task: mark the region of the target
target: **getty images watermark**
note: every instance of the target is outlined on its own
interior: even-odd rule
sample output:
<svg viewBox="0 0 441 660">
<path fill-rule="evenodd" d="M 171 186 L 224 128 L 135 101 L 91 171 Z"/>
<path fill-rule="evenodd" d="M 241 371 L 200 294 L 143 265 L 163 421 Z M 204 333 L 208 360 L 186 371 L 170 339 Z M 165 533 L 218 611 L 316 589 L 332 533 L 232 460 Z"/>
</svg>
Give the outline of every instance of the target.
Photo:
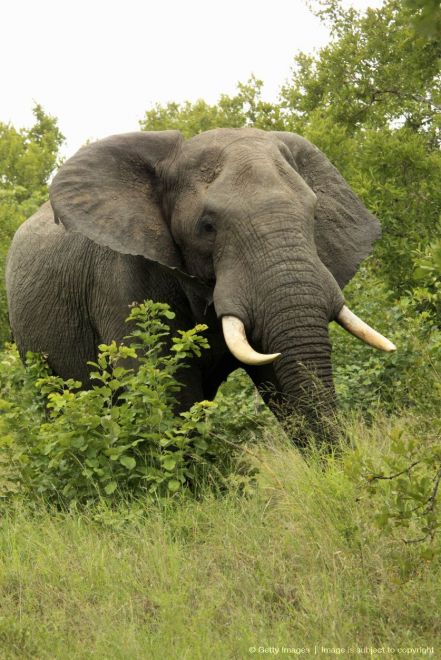
<svg viewBox="0 0 441 660">
<path fill-rule="evenodd" d="M 393 655 L 402 656 L 434 656 L 434 646 L 393 646 L 387 645 L 379 646 L 355 645 L 341 647 L 320 645 L 306 646 L 286 646 L 282 645 L 278 646 L 253 646 L 249 647 L 249 654 L 266 655 L 276 655 L 283 654 L 297 656 L 305 656 L 309 655 L 324 656 L 338 656 L 345 655 L 352 656 L 357 655 L 378 656 L 382 655 L 386 657 Z"/>
</svg>

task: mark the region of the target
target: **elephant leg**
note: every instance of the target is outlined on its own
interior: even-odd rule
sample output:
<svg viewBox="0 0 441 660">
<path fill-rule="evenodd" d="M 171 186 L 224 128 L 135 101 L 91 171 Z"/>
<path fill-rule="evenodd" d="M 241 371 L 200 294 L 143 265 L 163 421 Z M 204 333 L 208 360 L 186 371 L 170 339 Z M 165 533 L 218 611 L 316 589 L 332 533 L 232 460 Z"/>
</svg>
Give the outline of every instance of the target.
<svg viewBox="0 0 441 660">
<path fill-rule="evenodd" d="M 191 362 L 188 367 L 184 367 L 178 370 L 175 377 L 177 381 L 182 385 L 181 390 L 175 394 L 177 402 L 174 408 L 176 414 L 189 410 L 193 404 L 204 399 L 204 394 L 202 384 L 202 374 L 199 367 Z"/>
<path fill-rule="evenodd" d="M 216 364 L 214 367 L 204 370 L 202 380 L 202 384 L 203 398 L 207 400 L 213 400 L 215 397 L 218 389 L 221 385 L 231 373 L 242 366 L 230 353 L 226 353 Z"/>
</svg>

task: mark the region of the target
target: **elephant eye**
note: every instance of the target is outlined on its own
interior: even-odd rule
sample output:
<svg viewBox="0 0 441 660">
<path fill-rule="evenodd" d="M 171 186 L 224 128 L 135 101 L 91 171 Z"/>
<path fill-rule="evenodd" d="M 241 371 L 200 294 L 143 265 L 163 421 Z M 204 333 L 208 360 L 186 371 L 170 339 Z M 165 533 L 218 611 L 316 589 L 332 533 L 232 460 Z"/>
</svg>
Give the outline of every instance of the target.
<svg viewBox="0 0 441 660">
<path fill-rule="evenodd" d="M 206 236 L 213 237 L 216 233 L 216 228 L 214 220 L 210 217 L 204 216 L 198 221 L 197 230 L 198 235 L 202 236 Z"/>
</svg>

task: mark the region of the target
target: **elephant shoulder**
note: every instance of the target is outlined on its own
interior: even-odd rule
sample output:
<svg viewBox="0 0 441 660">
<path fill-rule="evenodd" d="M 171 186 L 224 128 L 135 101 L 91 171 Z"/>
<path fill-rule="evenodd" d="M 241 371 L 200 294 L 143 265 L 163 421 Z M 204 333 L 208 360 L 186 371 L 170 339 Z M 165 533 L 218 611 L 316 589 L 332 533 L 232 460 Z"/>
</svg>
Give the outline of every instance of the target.
<svg viewBox="0 0 441 660">
<path fill-rule="evenodd" d="M 33 259 L 38 255 L 57 253 L 60 260 L 63 254 L 68 255 L 78 251 L 85 252 L 93 250 L 91 241 L 78 233 L 68 232 L 62 224 L 56 221 L 51 203 L 47 201 L 39 209 L 20 226 L 14 236 L 9 252 L 8 261 L 25 258 Z"/>
<path fill-rule="evenodd" d="M 26 241 L 33 237 L 59 237 L 66 234 L 64 227 L 55 221 L 54 213 L 50 202 L 47 201 L 30 217 L 20 226 L 15 235 L 14 241 Z"/>
<path fill-rule="evenodd" d="M 56 223 L 50 202 L 46 202 L 29 218 L 18 229 L 14 237 L 9 250 L 6 263 L 6 279 L 8 288 L 14 287 L 17 282 L 34 287 L 36 282 L 43 282 L 45 273 L 49 278 L 50 272 L 54 275 L 71 270 L 74 278 L 86 259 L 90 262 L 98 248 L 91 243 L 87 238 L 79 234 L 67 232 L 63 225 Z"/>
</svg>

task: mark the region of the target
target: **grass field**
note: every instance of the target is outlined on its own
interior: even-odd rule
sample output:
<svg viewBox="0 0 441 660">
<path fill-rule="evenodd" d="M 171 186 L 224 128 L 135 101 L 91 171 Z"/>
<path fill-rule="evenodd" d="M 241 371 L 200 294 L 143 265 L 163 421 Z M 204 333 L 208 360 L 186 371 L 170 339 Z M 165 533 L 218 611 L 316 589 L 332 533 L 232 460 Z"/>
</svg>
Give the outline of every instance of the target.
<svg viewBox="0 0 441 660">
<path fill-rule="evenodd" d="M 42 504 L 18 505 L 3 516 L 0 532 L 0 658 L 243 658 L 266 655 L 362 657 L 368 655 L 424 657 L 441 657 L 441 576 L 439 539 L 434 541 L 434 559 L 423 559 L 420 544 L 402 542 L 409 530 L 382 531 L 374 522 L 375 500 L 349 476 L 346 467 L 358 454 L 387 455 L 391 427 L 401 421 L 380 419 L 371 429 L 357 422 L 355 447 L 345 448 L 338 457 L 323 460 L 312 452 L 307 461 L 282 438 L 271 438 L 249 457 L 259 468 L 256 486 L 245 496 L 232 486 L 223 496 L 207 492 L 200 500 L 182 499 L 112 508 L 103 504 L 81 512 L 53 512 Z"/>
</svg>

